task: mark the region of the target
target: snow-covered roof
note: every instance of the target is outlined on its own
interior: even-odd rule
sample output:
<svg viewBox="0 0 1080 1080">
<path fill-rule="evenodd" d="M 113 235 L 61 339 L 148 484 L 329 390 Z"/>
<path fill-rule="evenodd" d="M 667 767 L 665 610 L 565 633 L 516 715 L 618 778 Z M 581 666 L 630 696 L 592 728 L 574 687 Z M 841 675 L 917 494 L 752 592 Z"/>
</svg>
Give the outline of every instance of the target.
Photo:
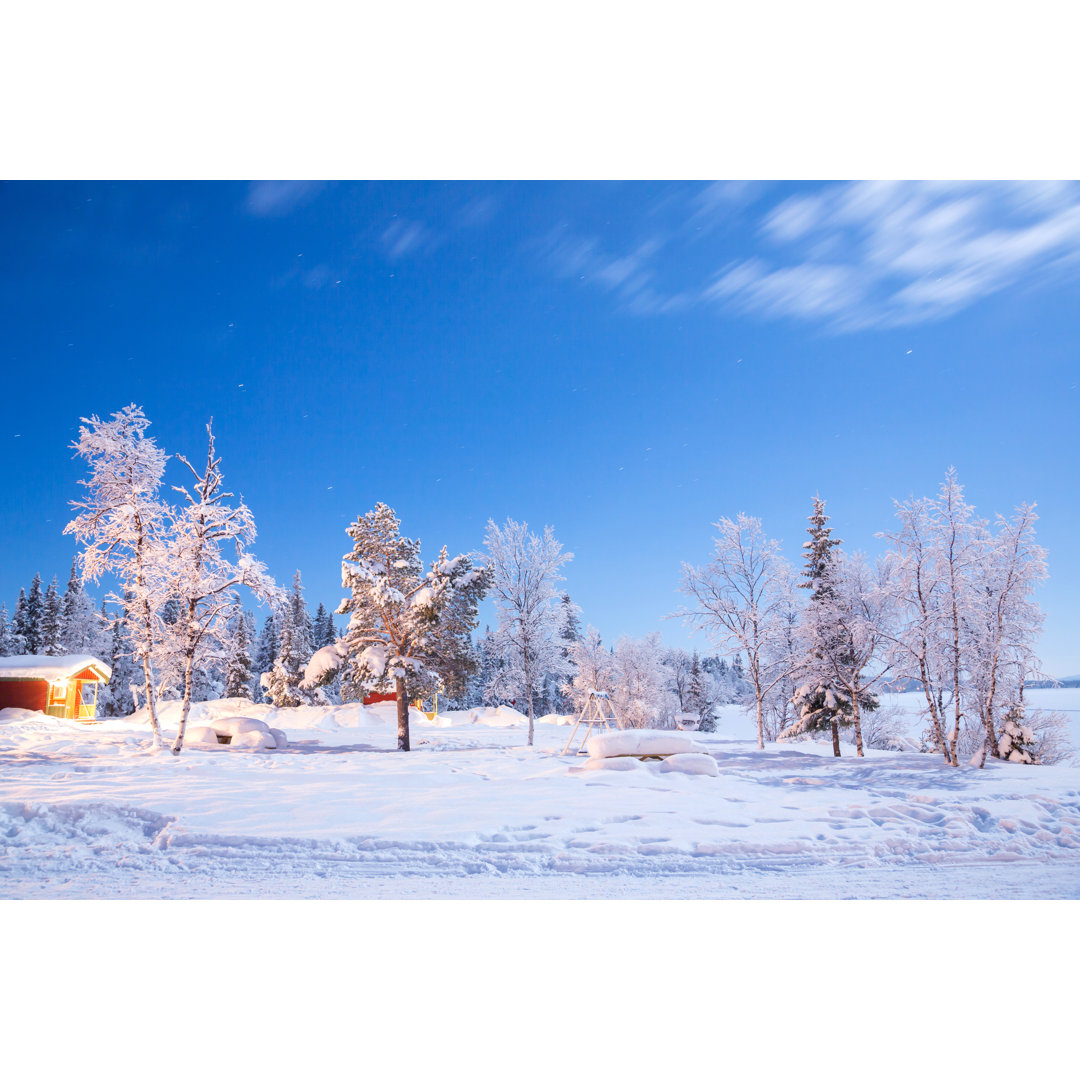
<svg viewBox="0 0 1080 1080">
<path fill-rule="evenodd" d="M 59 656 L 31 655 L 23 655 L 0 657 L 0 679 L 34 679 L 55 680 L 71 677 L 89 667 L 93 667 L 107 682 L 111 675 L 111 667 L 99 659 L 90 655 L 80 654 Z"/>
</svg>

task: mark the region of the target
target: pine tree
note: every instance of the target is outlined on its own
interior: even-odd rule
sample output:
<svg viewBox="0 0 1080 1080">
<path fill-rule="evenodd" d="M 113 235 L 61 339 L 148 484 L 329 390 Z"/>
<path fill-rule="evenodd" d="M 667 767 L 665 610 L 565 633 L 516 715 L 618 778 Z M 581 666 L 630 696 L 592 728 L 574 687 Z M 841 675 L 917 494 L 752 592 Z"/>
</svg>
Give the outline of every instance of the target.
<svg viewBox="0 0 1080 1080">
<path fill-rule="evenodd" d="M 129 716 L 135 711 L 135 704 L 131 686 L 139 681 L 142 672 L 135 662 L 131 642 L 122 618 L 114 618 L 111 625 L 110 658 L 112 672 L 108 686 L 109 698 L 104 715 L 117 716 Z"/>
<path fill-rule="evenodd" d="M 300 571 L 296 570 L 292 590 L 281 614 L 278 652 L 271 669 L 261 681 L 271 702 L 278 707 L 294 707 L 312 702 L 312 693 L 300 689 L 300 684 L 304 679 L 306 666 L 314 651 L 312 644 L 312 629 L 304 598 Z"/>
<path fill-rule="evenodd" d="M 27 599 L 25 590 L 20 588 L 12 619 L 12 633 L 13 655 L 23 655 L 28 654 L 27 638 L 30 631 L 28 623 Z"/>
<path fill-rule="evenodd" d="M 42 649 L 42 621 L 44 613 L 44 602 L 41 589 L 41 579 L 39 574 L 35 574 L 30 589 L 23 602 L 21 624 L 16 630 L 23 640 L 23 652 L 29 655 L 39 655 Z M 19 607 L 16 607 L 16 618 L 19 619 Z M 20 590 L 20 600 L 24 596 Z"/>
<path fill-rule="evenodd" d="M 312 626 L 312 643 L 315 650 L 333 644 L 338 639 L 332 617 L 327 610 L 324 604 L 320 602 L 315 615 Z"/>
<path fill-rule="evenodd" d="M 262 629 L 257 640 L 254 661 L 253 674 L 258 700 L 264 702 L 269 700 L 262 688 L 262 676 L 272 671 L 275 659 L 279 651 L 279 632 L 278 628 L 279 618 L 277 612 L 272 610 L 266 618 Z"/>
<path fill-rule="evenodd" d="M 445 547 L 425 574 L 418 541 L 401 536 L 398 518 L 388 505 L 381 503 L 346 529 L 354 547 L 343 559 L 342 580 L 351 595 L 342 601 L 338 613 L 350 615 L 349 627 L 336 650 L 345 671 L 350 695 L 359 697 L 367 689 L 378 691 L 393 689 L 397 697 L 398 750 L 409 751 L 408 701 L 414 696 L 421 696 L 437 688 L 442 680 L 464 682 L 471 651 L 470 633 L 476 624 L 476 609 L 491 577 L 485 569 L 475 569 L 466 554 L 449 558 Z M 301 684 L 301 689 L 313 690 L 333 677 L 333 668 L 324 667 Z"/>
<path fill-rule="evenodd" d="M 41 652 L 45 655 L 56 656 L 64 653 L 61 638 L 61 599 L 58 589 L 58 582 L 55 575 L 46 590 L 42 606 L 41 633 Z"/>
<path fill-rule="evenodd" d="M 839 728 L 852 723 L 853 709 L 850 695 L 828 669 L 824 654 L 840 652 L 835 626 L 822 616 L 825 606 L 837 600 L 837 586 L 834 578 L 833 551 L 842 541 L 832 537 L 824 501 L 815 495 L 808 531 L 811 540 L 804 542 L 804 566 L 800 588 L 811 590 L 810 609 L 804 623 L 804 654 L 801 665 L 800 684 L 792 700 L 797 716 L 796 721 L 779 734 L 782 739 L 817 730 L 831 730 L 834 756 L 841 757 Z"/>
<path fill-rule="evenodd" d="M 60 621 L 61 652 L 71 655 L 86 654 L 105 657 L 108 649 L 108 641 L 111 631 L 107 623 L 103 623 L 94 606 L 94 602 L 84 590 L 78 570 L 77 559 L 73 559 L 70 576 L 61 602 Z"/>
<path fill-rule="evenodd" d="M 231 634 L 226 663 L 224 693 L 226 698 L 252 698 L 252 675 L 253 663 L 251 652 L 254 639 L 254 621 L 252 616 L 237 605 L 228 619 Z"/>
<path fill-rule="evenodd" d="M 12 628 L 8 618 L 8 612 L 5 604 L 0 604 L 0 656 L 9 656 L 14 654 L 14 637 Z"/>
</svg>

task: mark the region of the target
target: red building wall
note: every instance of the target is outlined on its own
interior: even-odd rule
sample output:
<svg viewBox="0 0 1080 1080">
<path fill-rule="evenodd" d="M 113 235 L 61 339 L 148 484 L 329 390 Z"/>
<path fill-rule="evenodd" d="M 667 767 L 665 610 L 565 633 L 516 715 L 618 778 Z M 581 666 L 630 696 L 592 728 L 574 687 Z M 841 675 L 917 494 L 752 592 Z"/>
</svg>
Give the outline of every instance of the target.
<svg viewBox="0 0 1080 1080">
<path fill-rule="evenodd" d="M 48 684 L 45 680 L 20 680 L 0 681 L 0 708 L 14 707 L 45 712 L 47 704 L 47 696 Z"/>
</svg>

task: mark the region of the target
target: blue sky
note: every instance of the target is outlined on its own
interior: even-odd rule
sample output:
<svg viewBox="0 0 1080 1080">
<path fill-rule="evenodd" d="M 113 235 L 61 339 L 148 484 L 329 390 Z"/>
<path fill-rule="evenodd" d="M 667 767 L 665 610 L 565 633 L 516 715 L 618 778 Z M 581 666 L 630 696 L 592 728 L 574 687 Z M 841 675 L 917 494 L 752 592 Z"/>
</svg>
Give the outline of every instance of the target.
<svg viewBox="0 0 1080 1080">
<path fill-rule="evenodd" d="M 251 504 L 261 533 L 256 550 L 282 582 L 300 567 L 312 602 L 337 603 L 346 524 L 383 499 L 430 554 L 478 547 L 488 517 L 551 525 L 570 552 L 566 587 L 607 639 L 659 629 L 672 644 L 696 640 L 662 617 L 677 608 L 679 564 L 709 557 L 713 521 L 741 510 L 757 515 L 796 559 L 813 493 L 820 492 L 845 544 L 877 553 L 875 532 L 891 527 L 892 499 L 932 493 L 951 464 L 983 516 L 1035 499 L 1052 578 L 1039 595 L 1048 617 L 1041 651 L 1052 674 L 1080 672 L 1080 569 L 1076 564 L 1080 306 L 1080 187 L 1066 184 L 594 183 L 380 183 L 11 183 L 0 185 L 0 314 L 7 404 L 0 596 L 9 606 L 36 571 L 65 579 L 75 545 L 61 534 L 82 470 L 68 450 L 80 416 L 140 403 L 167 451 L 199 455 L 211 414 L 228 482 Z"/>
</svg>

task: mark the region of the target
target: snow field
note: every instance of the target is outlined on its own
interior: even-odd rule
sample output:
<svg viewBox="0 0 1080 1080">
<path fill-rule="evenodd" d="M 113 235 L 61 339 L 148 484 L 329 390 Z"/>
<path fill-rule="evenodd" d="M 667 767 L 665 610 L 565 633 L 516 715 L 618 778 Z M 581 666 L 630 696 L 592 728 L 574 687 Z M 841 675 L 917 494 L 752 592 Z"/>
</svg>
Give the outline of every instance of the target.
<svg viewBox="0 0 1080 1080">
<path fill-rule="evenodd" d="M 447 726 L 414 722 L 412 754 L 395 753 L 394 705 L 280 711 L 243 702 L 198 704 L 200 727 L 246 714 L 283 729 L 288 745 L 274 752 L 151 754 L 146 726 L 118 719 L 90 727 L 13 709 L 0 714 L 0 896 L 130 896 L 559 895 L 559 881 L 590 883 L 567 886 L 567 895 L 668 895 L 675 880 L 692 896 L 907 895 L 989 896 L 1008 895 L 1080 897 L 1080 768 L 1003 765 L 951 769 L 930 755 L 876 751 L 834 759 L 827 744 L 772 744 L 762 753 L 745 736 L 753 721 L 737 708 L 726 709 L 718 733 L 671 734 L 703 746 L 706 755 L 677 753 L 662 763 L 626 758 L 560 757 L 566 734 L 554 724 L 538 725 L 535 749 L 525 747 L 524 727 L 491 726 L 464 716 Z M 703 762 L 716 770 L 715 777 L 684 771 Z"/>
</svg>

